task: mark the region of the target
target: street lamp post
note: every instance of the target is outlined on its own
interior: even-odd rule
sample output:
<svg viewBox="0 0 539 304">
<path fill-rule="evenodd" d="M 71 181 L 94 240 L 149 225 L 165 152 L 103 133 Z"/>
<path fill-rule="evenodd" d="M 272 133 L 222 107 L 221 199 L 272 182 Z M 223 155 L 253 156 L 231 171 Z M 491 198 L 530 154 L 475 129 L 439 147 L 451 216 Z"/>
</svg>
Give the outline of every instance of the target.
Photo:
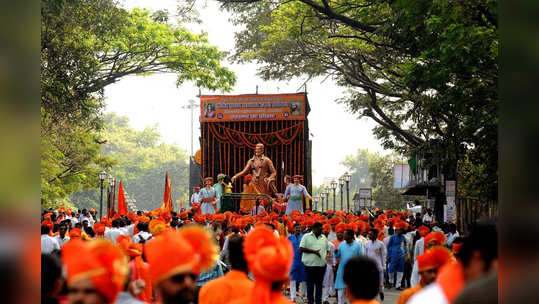
<svg viewBox="0 0 539 304">
<path fill-rule="evenodd" d="M 343 176 L 346 183 L 347 201 L 347 211 L 350 212 L 350 205 L 349 188 L 349 183 L 351 179 L 351 174 L 350 174 L 347 172 L 345 172 L 345 174 Z"/>
<path fill-rule="evenodd" d="M 333 210 L 336 211 L 336 193 L 337 183 L 334 179 L 331 183 L 331 188 L 333 192 Z"/>
<path fill-rule="evenodd" d="M 195 101 L 191 99 L 191 100 L 188 101 L 188 105 L 184 106 L 181 107 L 184 109 L 188 109 L 190 110 L 191 126 L 191 145 L 190 156 L 193 156 L 193 133 L 194 135 L 193 126 L 193 109 L 200 105 L 195 102 Z"/>
<path fill-rule="evenodd" d="M 111 204 L 111 200 L 112 186 L 113 178 L 111 174 L 108 174 L 107 179 L 108 183 L 107 190 L 107 216 L 109 215 Z"/>
<path fill-rule="evenodd" d="M 341 211 L 344 210 L 343 205 L 343 190 L 344 182 L 344 178 L 342 175 L 339 179 L 340 193 L 340 203 Z"/>
<path fill-rule="evenodd" d="M 100 184 L 100 207 L 99 216 L 99 220 L 100 222 L 102 218 L 103 200 L 103 193 L 104 179 L 106 178 L 107 174 L 105 171 L 101 171 L 99 174 Z"/>
<path fill-rule="evenodd" d="M 329 208 L 329 200 L 330 188 L 328 187 L 325 188 L 326 202 L 326 210 L 330 209 Z"/>
</svg>

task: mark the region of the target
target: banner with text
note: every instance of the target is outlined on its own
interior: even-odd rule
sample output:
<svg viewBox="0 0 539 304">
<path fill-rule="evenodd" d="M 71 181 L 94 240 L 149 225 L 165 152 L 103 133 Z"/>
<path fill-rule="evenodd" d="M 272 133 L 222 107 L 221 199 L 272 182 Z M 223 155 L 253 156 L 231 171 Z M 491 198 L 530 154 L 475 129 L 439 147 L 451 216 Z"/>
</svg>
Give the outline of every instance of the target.
<svg viewBox="0 0 539 304">
<path fill-rule="evenodd" d="M 306 95 L 302 93 L 300 94 L 272 94 L 264 95 L 260 94 L 250 95 L 215 95 L 201 96 L 201 122 L 237 121 L 272 120 L 305 120 Z"/>
</svg>

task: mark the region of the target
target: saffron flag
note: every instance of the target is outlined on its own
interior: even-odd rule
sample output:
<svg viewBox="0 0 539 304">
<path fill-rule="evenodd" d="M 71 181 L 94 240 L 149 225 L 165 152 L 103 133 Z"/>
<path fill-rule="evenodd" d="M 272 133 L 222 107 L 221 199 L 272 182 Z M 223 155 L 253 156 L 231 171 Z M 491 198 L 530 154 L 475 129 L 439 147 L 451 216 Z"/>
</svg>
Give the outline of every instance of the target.
<svg viewBox="0 0 539 304">
<path fill-rule="evenodd" d="M 125 198 L 125 194 L 123 189 L 121 179 L 119 184 L 118 199 L 118 214 L 121 215 L 127 215 L 127 206 Z"/>
<path fill-rule="evenodd" d="M 166 172 L 165 181 L 165 185 L 163 201 L 161 208 L 164 211 L 172 211 L 173 209 L 173 205 L 171 193 L 171 183 L 168 174 L 168 172 Z"/>
</svg>

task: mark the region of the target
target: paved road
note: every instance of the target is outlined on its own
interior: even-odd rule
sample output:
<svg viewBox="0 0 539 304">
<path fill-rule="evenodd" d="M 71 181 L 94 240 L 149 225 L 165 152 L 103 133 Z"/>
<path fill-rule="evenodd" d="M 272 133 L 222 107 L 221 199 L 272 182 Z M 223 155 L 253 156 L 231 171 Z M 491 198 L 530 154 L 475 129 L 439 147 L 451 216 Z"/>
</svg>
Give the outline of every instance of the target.
<svg viewBox="0 0 539 304">
<path fill-rule="evenodd" d="M 388 304 L 396 304 L 401 291 L 398 291 L 393 288 L 394 289 L 384 291 L 385 298 L 383 302 L 381 303 Z M 336 296 L 334 297 L 330 297 L 329 299 L 329 303 L 332 304 L 336 304 L 337 302 Z M 302 302 L 301 299 L 296 299 L 296 302 L 300 304 L 306 304 L 306 302 Z"/>
</svg>

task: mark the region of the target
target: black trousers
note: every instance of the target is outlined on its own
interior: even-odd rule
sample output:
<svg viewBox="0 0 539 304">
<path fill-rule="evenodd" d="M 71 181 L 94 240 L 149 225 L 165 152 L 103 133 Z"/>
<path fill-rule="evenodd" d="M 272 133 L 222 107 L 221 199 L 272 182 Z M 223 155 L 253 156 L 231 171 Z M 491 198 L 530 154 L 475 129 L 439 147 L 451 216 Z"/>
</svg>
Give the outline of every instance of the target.
<svg viewBox="0 0 539 304">
<path fill-rule="evenodd" d="M 326 266 L 319 266 L 321 267 L 313 266 L 305 266 L 306 275 L 307 279 L 307 294 L 308 304 L 322 304 L 322 289 L 324 274 L 325 276 Z"/>
</svg>

